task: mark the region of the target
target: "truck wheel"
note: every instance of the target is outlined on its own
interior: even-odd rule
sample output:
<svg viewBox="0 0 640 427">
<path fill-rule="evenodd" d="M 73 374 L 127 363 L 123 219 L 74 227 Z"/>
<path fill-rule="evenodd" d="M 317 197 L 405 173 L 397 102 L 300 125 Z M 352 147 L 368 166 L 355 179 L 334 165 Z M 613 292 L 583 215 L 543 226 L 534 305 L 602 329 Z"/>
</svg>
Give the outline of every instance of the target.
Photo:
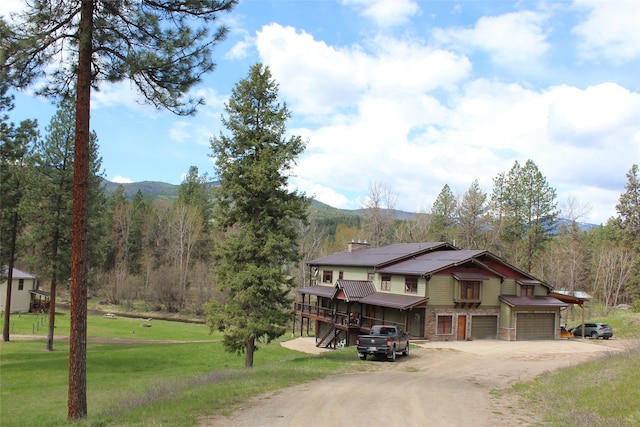
<svg viewBox="0 0 640 427">
<path fill-rule="evenodd" d="M 366 356 L 367 358 L 366 354 L 361 354 L 363 355 L 359 355 L 360 360 L 366 360 Z"/>
<path fill-rule="evenodd" d="M 388 360 L 392 361 L 392 362 L 396 360 L 396 353 L 395 346 L 392 350 L 392 352 L 390 356 L 388 356 Z"/>
<path fill-rule="evenodd" d="M 409 344 L 407 344 L 407 345 L 404 351 L 403 350 L 403 355 L 406 357 L 410 356 L 409 355 L 410 350 L 409 349 Z"/>
</svg>

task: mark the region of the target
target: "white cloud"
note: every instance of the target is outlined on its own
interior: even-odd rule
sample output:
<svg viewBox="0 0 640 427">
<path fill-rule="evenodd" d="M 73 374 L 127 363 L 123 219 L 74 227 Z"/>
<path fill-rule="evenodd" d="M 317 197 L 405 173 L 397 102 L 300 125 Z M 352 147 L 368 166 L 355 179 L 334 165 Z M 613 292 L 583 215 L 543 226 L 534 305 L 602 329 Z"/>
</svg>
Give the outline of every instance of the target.
<svg viewBox="0 0 640 427">
<path fill-rule="evenodd" d="M 618 63 L 630 61 L 640 57 L 640 2 L 632 0 L 627 1 L 575 0 L 574 5 L 579 9 L 588 11 L 586 20 L 575 26 L 572 32 L 580 38 L 580 50 L 583 57 L 590 60 L 595 60 L 602 58 Z"/>
<path fill-rule="evenodd" d="M 159 112 L 154 107 L 141 101 L 142 98 L 131 81 L 125 80 L 119 82 L 103 85 L 99 91 L 93 90 L 91 96 L 91 107 L 93 111 L 101 108 L 120 107 L 124 106 L 131 111 L 143 114 L 148 118 L 154 117 Z"/>
<path fill-rule="evenodd" d="M 494 62 L 501 64 L 533 63 L 548 51 L 550 47 L 544 27 L 548 17 L 544 14 L 532 11 L 523 11 L 496 16 L 489 16 L 481 17 L 473 28 L 462 28 L 436 29 L 433 35 L 435 40 L 445 46 L 449 46 L 466 51 L 473 49 L 479 49 L 488 53 Z"/>
<path fill-rule="evenodd" d="M 361 104 L 365 94 L 379 92 L 395 98 L 402 97 L 415 98 L 430 90 L 451 87 L 469 74 L 471 66 L 466 58 L 449 52 L 431 49 L 414 41 L 380 37 L 367 41 L 371 52 L 358 45 L 340 48 L 332 47 L 304 32 L 298 33 L 293 27 L 283 27 L 278 24 L 269 24 L 258 32 L 257 45 L 259 53 L 264 63 L 268 64 L 275 78 L 280 84 L 281 93 L 286 97 L 290 105 L 300 113 L 324 119 L 327 114 L 337 112 L 348 113 Z"/>
<path fill-rule="evenodd" d="M 255 44 L 255 37 L 250 36 L 250 34 L 245 30 L 239 30 L 235 32 L 239 32 L 242 37 L 241 40 L 236 42 L 228 52 L 224 55 L 224 59 L 234 60 L 235 59 L 242 59 L 247 58 L 250 54 L 252 49 Z"/>
<path fill-rule="evenodd" d="M 132 183 L 134 182 L 132 179 L 124 177 L 118 175 L 109 180 L 112 182 L 122 184 L 128 183 Z"/>
<path fill-rule="evenodd" d="M 377 25 L 381 27 L 392 27 L 405 24 L 411 17 L 417 15 L 420 11 L 418 4 L 412 0 L 342 0 L 343 4 L 351 6 L 360 11 L 362 15 L 371 20 Z"/>
</svg>

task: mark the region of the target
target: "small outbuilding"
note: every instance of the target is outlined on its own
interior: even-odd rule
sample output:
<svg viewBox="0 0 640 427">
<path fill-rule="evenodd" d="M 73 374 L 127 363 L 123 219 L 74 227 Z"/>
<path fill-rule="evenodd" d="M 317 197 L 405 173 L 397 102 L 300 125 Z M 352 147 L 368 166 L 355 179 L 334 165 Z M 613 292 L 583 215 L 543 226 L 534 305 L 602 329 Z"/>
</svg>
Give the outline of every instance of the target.
<svg viewBox="0 0 640 427">
<path fill-rule="evenodd" d="M 32 311 L 33 304 L 37 301 L 39 305 L 45 306 L 45 298 L 48 302 L 49 295 L 45 292 L 37 289 L 37 276 L 14 267 L 12 274 L 12 281 L 10 309 L 11 313 L 23 313 Z M 0 311 L 4 313 L 6 305 L 8 267 L 3 267 L 0 286 Z"/>
</svg>

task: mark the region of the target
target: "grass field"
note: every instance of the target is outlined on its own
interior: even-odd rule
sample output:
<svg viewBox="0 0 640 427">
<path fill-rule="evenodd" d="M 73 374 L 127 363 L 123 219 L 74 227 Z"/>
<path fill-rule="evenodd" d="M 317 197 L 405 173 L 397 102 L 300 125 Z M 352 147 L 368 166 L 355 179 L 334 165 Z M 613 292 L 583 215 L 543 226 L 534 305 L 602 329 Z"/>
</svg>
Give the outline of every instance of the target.
<svg viewBox="0 0 640 427">
<path fill-rule="evenodd" d="M 234 406 L 250 396 L 350 370 L 365 369 L 349 348 L 319 355 L 306 355 L 283 348 L 278 341 L 262 347 L 255 355 L 255 368 L 244 369 L 244 357 L 224 352 L 220 335 L 210 335 L 206 325 L 119 317 L 114 319 L 90 315 L 88 319 L 87 376 L 88 418 L 73 425 L 86 426 L 193 426 L 201 415 L 230 412 Z M 541 376 L 532 382 L 514 385 L 514 392 L 546 414 L 546 426 L 640 426 L 640 349 Z M 53 352 L 45 351 L 45 340 L 0 342 L 0 427 L 67 426 L 68 343 L 69 319 L 66 313 L 56 315 L 56 333 Z M 613 325 L 616 337 L 640 338 L 640 314 L 617 312 L 607 317 L 588 320 L 604 320 Z M 15 335 L 47 335 L 46 317 L 33 315 L 12 315 L 11 333 Z M 152 327 L 143 327 L 142 323 L 151 323 Z"/>
<path fill-rule="evenodd" d="M 614 339 L 626 339 L 631 350 L 622 354 L 614 353 L 594 361 L 546 374 L 528 383 L 522 383 L 514 385 L 514 391 L 520 394 L 529 407 L 534 406 L 544 413 L 545 424 L 550 426 L 613 427 L 640 426 L 640 313 L 633 313 L 627 310 L 616 310 L 605 317 L 589 316 L 589 321 L 608 322 L 614 330 Z"/>
<path fill-rule="evenodd" d="M 141 327 L 145 320 L 120 317 L 113 319 L 97 316 L 88 316 L 87 379 L 88 419 L 75 425 L 108 426 L 145 426 L 157 425 L 188 426 L 196 424 L 198 416 L 227 410 L 249 396 L 326 376 L 358 365 L 350 350 L 332 352 L 319 356 L 307 356 L 284 348 L 277 343 L 269 344 L 255 353 L 255 369 L 244 370 L 244 357 L 225 352 L 218 336 L 210 335 L 205 325 L 152 320 L 152 327 Z M 4 427 L 19 426 L 67 426 L 68 340 L 54 337 L 54 352 L 45 351 L 45 341 L 12 341 L 0 344 L 0 425 Z M 32 315 L 12 316 L 12 334 L 24 334 L 46 335 L 46 322 L 38 328 L 33 327 L 43 317 Z M 61 312 L 56 319 L 56 336 L 68 335 L 68 316 Z M 160 343 L 168 340 L 181 340 L 187 343 Z"/>
</svg>

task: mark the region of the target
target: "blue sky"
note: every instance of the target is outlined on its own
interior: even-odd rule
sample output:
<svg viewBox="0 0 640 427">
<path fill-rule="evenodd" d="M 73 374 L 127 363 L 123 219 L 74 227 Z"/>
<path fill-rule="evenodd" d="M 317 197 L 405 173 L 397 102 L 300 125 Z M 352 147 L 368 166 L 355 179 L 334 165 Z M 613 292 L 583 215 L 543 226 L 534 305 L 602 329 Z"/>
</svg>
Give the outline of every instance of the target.
<svg viewBox="0 0 640 427">
<path fill-rule="evenodd" d="M 191 165 L 214 176 L 209 139 L 223 131 L 220 118 L 233 85 L 258 61 L 269 66 L 292 115 L 287 131 L 307 141 L 307 151 L 300 157 L 291 182 L 295 188 L 336 208 L 355 209 L 362 207 L 373 183 L 381 184 L 396 193 L 396 209 L 427 212 L 446 183 L 460 198 L 476 178 L 483 190 L 490 194 L 495 176 L 512 168 L 514 162 L 534 161 L 551 186 L 557 189 L 559 206 L 577 206 L 581 222 L 602 223 L 616 214 L 615 206 L 627 182 L 626 173 L 640 156 L 640 0 L 519 1 L 309 0 L 284 1 L 243 0 L 231 13 L 220 16 L 231 33 L 212 53 L 218 68 L 193 92 L 205 96 L 207 104 L 193 117 L 178 117 L 143 104 L 127 82 L 106 86 L 93 94 L 91 128 L 96 131 L 107 179 L 118 182 L 153 180 L 179 184 Z M 48 101 L 19 92 L 11 119 L 38 118 L 43 131 L 56 109 Z M 21 0 L 4 0 L 5 11 L 20 9 Z"/>
</svg>

